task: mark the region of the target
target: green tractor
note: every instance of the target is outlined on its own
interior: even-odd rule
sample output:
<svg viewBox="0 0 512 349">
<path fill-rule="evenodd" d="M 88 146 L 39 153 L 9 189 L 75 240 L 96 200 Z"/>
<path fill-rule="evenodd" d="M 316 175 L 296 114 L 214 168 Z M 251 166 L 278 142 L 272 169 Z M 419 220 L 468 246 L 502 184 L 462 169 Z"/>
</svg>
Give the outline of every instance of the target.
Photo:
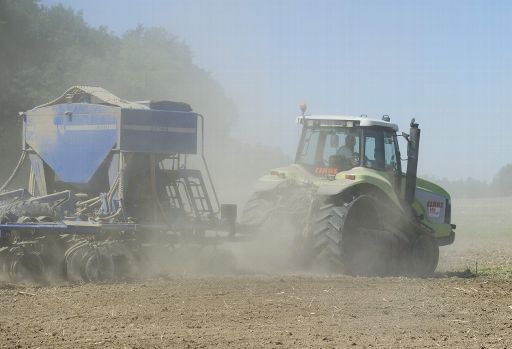
<svg viewBox="0 0 512 349">
<path fill-rule="evenodd" d="M 244 208 L 241 223 L 258 229 L 275 232 L 282 228 L 284 223 L 296 233 L 293 253 L 295 260 L 303 266 L 320 266 L 334 272 L 341 272 L 353 275 L 409 275 L 426 276 L 435 272 L 439 257 L 439 246 L 453 244 L 455 225 L 451 224 L 451 207 L 450 196 L 441 186 L 417 177 L 420 130 L 413 118 L 410 127 L 410 133 L 401 135 L 408 141 L 406 173 L 401 168 L 401 155 L 398 144 L 398 126 L 390 122 L 389 116 L 385 116 L 380 120 L 363 117 L 324 115 L 304 115 L 305 106 L 301 106 L 302 113 L 297 122 L 302 125 L 302 132 L 294 164 L 272 170 L 258 181 L 255 192 Z"/>
</svg>

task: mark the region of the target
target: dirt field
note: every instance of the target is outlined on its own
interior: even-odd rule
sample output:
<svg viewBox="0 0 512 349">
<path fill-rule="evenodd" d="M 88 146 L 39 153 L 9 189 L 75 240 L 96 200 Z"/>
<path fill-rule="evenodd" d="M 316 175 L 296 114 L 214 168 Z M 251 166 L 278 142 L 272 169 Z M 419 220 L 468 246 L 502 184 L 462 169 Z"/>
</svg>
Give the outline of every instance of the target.
<svg viewBox="0 0 512 349">
<path fill-rule="evenodd" d="M 186 274 L 126 284 L 41 287 L 2 285 L 0 289 L 0 347 L 13 348 L 84 348 L 95 347 L 100 348 L 237 347 L 402 348 L 512 348 L 512 237 L 506 230 L 512 226 L 512 200 L 490 200 L 486 201 L 467 200 L 454 203 L 454 219 L 458 224 L 457 244 L 442 249 L 439 271 L 436 278 L 426 279 L 394 278 L 357 278 L 341 276 L 275 273 L 255 274 L 247 272 L 231 276 L 194 276 Z M 469 267 L 475 273 L 477 263 L 479 272 L 476 278 L 463 278 L 461 272 Z"/>
</svg>

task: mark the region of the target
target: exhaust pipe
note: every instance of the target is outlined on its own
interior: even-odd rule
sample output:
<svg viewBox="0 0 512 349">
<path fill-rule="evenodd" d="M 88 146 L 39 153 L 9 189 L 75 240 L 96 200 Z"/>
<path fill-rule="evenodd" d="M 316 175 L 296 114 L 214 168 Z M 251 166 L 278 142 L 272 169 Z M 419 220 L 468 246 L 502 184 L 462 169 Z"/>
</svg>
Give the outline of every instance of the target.
<svg viewBox="0 0 512 349">
<path fill-rule="evenodd" d="M 421 131 L 419 128 L 419 124 L 415 123 L 415 119 L 411 119 L 410 132 L 408 140 L 408 150 L 407 148 L 408 157 L 406 177 L 405 192 L 405 201 L 410 205 L 412 205 L 415 199 L 415 195 L 417 175 L 418 159 L 419 151 L 420 135 Z"/>
</svg>

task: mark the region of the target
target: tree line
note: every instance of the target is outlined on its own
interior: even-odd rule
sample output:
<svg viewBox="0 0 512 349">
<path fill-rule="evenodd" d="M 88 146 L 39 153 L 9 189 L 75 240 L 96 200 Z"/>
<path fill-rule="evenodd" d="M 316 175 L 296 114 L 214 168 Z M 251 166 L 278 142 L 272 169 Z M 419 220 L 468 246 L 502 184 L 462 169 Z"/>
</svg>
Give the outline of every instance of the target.
<svg viewBox="0 0 512 349">
<path fill-rule="evenodd" d="M 285 164 L 289 159 L 278 150 L 260 146 L 241 145 L 230 133 L 238 118 L 236 104 L 225 95 L 220 84 L 206 71 L 193 63 L 193 55 L 186 43 L 162 28 L 147 28 L 140 25 L 120 35 L 115 35 L 105 27 L 94 28 L 87 24 L 80 13 L 61 5 L 48 7 L 35 0 L 0 0 L 0 156 L 3 164 L 0 168 L 0 177 L 5 178 L 16 162 L 21 146 L 21 122 L 16 114 L 60 96 L 66 89 L 74 85 L 100 86 L 127 100 L 173 100 L 187 102 L 198 112 L 206 116 L 206 144 L 209 155 L 214 159 L 211 164 L 214 174 L 219 174 L 229 185 L 229 174 L 237 178 L 246 176 L 249 182 L 271 166 Z M 261 159 L 256 164 L 248 158 Z"/>
<path fill-rule="evenodd" d="M 501 197 L 506 196 L 512 196 L 512 164 L 507 164 L 501 168 L 490 182 L 475 179 L 471 177 L 465 178 L 465 179 L 451 180 L 445 178 L 441 179 L 432 178 L 433 181 L 440 185 L 448 191 L 452 197 L 465 198 Z"/>
</svg>

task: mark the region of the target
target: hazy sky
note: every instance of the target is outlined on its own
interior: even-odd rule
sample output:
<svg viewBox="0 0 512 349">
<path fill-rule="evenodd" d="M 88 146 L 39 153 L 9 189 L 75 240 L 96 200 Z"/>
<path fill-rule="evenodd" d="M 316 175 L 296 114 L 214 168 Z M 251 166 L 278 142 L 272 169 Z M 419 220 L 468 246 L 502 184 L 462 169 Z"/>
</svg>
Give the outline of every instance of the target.
<svg viewBox="0 0 512 349">
<path fill-rule="evenodd" d="M 504 164 L 512 163 L 512 139 L 509 135 L 512 124 L 512 44 L 512 2 L 506 1 L 303 1 L 298 0 L 268 1 L 207 1 L 43 0 L 45 6 L 60 3 L 83 12 L 84 19 L 93 26 L 104 25 L 119 35 L 139 24 L 164 27 L 187 43 L 193 51 L 196 63 L 211 73 L 223 86 L 227 95 L 237 104 L 241 116 L 233 135 L 248 142 L 270 143 L 293 155 L 297 139 L 297 127 L 295 123 L 299 102 L 306 101 L 311 113 L 366 114 L 375 118 L 387 113 L 406 132 L 411 117 L 415 117 L 422 128 L 420 173 L 441 177 L 490 179 Z"/>
</svg>

